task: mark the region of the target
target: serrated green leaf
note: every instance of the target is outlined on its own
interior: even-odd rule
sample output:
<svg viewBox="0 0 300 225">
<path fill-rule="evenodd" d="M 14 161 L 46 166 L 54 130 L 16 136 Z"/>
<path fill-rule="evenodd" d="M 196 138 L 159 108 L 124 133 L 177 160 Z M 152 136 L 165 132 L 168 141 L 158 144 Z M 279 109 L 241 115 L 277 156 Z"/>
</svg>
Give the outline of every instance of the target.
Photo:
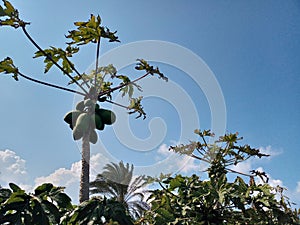
<svg viewBox="0 0 300 225">
<path fill-rule="evenodd" d="M 5 60 L 0 61 L 0 73 L 4 72 L 6 74 L 11 74 L 12 72 L 13 76 L 12 76 L 17 82 L 18 80 L 18 70 L 13 64 L 13 62 L 11 58 L 8 57 L 4 59 Z"/>
<path fill-rule="evenodd" d="M 6 15 L 11 15 L 15 10 L 11 3 L 9 1 L 3 0 L 4 2 L 4 4 L 6 7 L 5 11 Z"/>
<path fill-rule="evenodd" d="M 108 38 L 110 42 L 117 41 L 119 41 L 117 36 L 114 36 L 116 32 L 112 32 L 107 28 L 100 26 L 101 22 L 101 19 L 99 15 L 96 17 L 92 14 L 90 18 L 87 22 L 74 22 L 75 26 L 77 26 L 77 30 L 75 30 L 69 31 L 68 35 L 66 35 L 66 38 L 70 38 L 72 41 L 67 44 L 74 45 L 74 44 L 78 45 L 82 45 L 90 43 L 98 43 L 100 39 L 100 37 L 104 38 Z"/>
<path fill-rule="evenodd" d="M 3 8 L 2 7 L 1 5 L 0 7 L 0 17 L 5 16 L 6 16 L 6 14 Z"/>
</svg>

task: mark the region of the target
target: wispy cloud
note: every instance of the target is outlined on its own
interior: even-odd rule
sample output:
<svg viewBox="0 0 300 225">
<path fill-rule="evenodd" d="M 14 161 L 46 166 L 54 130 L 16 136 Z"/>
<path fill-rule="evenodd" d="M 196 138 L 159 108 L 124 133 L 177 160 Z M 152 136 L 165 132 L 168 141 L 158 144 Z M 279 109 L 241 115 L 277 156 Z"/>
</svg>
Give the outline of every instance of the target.
<svg viewBox="0 0 300 225">
<path fill-rule="evenodd" d="M 161 160 L 168 157 L 172 158 L 171 162 L 168 164 L 169 168 L 167 168 L 171 171 L 178 173 L 186 173 L 197 172 L 201 171 L 204 167 L 200 165 L 199 161 L 189 156 L 185 155 L 181 155 L 181 156 L 174 152 L 169 150 L 169 146 L 166 144 L 161 144 L 157 150 L 157 158 L 156 156 L 157 161 Z"/>
<path fill-rule="evenodd" d="M 269 146 L 264 147 L 260 147 L 259 149 L 261 153 L 269 155 L 271 155 L 267 158 L 270 159 L 283 153 L 283 151 L 281 150 L 271 148 L 273 147 L 269 145 Z"/>
</svg>

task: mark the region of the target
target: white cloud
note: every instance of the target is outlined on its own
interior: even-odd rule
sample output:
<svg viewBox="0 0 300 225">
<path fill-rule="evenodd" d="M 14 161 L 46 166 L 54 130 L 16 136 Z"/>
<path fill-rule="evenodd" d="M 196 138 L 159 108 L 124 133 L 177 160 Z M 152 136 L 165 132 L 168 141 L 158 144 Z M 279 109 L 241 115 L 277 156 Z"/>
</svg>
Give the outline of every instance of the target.
<svg viewBox="0 0 300 225">
<path fill-rule="evenodd" d="M 164 169 L 169 172 L 174 172 L 178 173 L 183 172 L 181 173 L 199 172 L 202 168 L 198 162 L 198 161 L 191 157 L 186 155 L 180 155 L 174 152 L 169 150 L 169 147 L 165 144 L 161 144 L 157 150 L 157 155 L 156 160 L 159 161 L 163 159 L 168 158 L 170 159 L 170 162 L 166 165 L 169 165 Z"/>
<path fill-rule="evenodd" d="M 259 149 L 261 153 L 266 154 L 271 156 L 267 157 L 268 159 L 272 159 L 271 158 L 279 155 L 283 153 L 283 151 L 281 150 L 274 150 L 270 145 L 266 147 L 260 147 Z M 263 158 L 266 159 L 266 157 Z"/>
<path fill-rule="evenodd" d="M 249 161 L 245 161 L 238 164 L 234 166 L 233 166 L 229 168 L 235 171 L 247 174 L 249 174 L 249 172 L 253 169 L 253 165 L 251 164 L 253 164 L 252 160 L 247 160 Z"/>
<path fill-rule="evenodd" d="M 284 187 L 283 182 L 282 180 L 278 179 L 274 179 L 270 174 L 266 173 L 266 175 L 268 178 L 268 184 L 273 187 L 278 187 L 276 186 Z M 257 183 L 261 184 L 265 182 L 260 178 L 258 176 L 256 179 L 256 183 Z M 263 168 L 264 167 L 258 167 L 256 170 L 256 171 L 265 172 Z"/>
<path fill-rule="evenodd" d="M 65 191 L 72 199 L 74 203 L 78 202 L 79 185 L 81 170 L 81 161 L 79 161 L 72 164 L 70 169 L 64 168 L 60 168 L 55 171 L 51 174 L 47 176 L 45 176 L 39 177 L 35 179 L 35 186 L 37 186 L 43 183 L 51 183 L 55 185 L 56 186 L 62 186 L 66 188 Z M 108 159 L 99 153 L 98 154 L 92 155 L 90 161 L 90 179 L 91 181 L 95 179 L 96 175 L 102 171 L 102 167 L 108 163 L 109 163 Z"/>
<path fill-rule="evenodd" d="M 162 144 L 161 147 L 160 145 L 157 151 L 158 154 L 163 156 L 167 156 L 171 154 L 175 154 L 171 151 L 169 151 L 169 149 L 167 145 L 166 144 Z"/>
<path fill-rule="evenodd" d="M 6 149 L 7 150 L 1 151 L 0 152 L 0 184 L 3 186 L 7 186 L 7 184 L 11 182 L 14 183 L 25 186 L 25 184 L 28 183 L 29 176 L 26 170 L 26 161 L 19 156 L 14 152 Z M 22 187 L 27 189 L 29 185 L 26 185 L 26 187 Z"/>
<path fill-rule="evenodd" d="M 300 181 L 297 182 L 296 192 L 300 194 Z"/>
<path fill-rule="evenodd" d="M 200 165 L 195 161 L 197 160 L 188 156 L 184 156 L 183 160 L 177 161 L 177 166 L 182 169 L 180 169 L 180 172 L 186 173 L 193 172 L 197 172 L 195 171 L 199 172 L 200 168 Z"/>
</svg>

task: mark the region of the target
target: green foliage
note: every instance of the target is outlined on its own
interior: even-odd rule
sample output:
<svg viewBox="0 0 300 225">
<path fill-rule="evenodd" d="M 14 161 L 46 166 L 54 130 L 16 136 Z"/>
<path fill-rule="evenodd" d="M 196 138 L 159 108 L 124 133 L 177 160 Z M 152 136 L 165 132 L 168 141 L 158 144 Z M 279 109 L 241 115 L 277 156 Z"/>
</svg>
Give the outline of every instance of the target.
<svg viewBox="0 0 300 225">
<path fill-rule="evenodd" d="M 245 145 L 241 146 L 237 144 L 240 139 L 237 134 L 228 134 L 219 138 L 214 144 L 208 144 L 205 138 L 214 135 L 209 131 L 202 131 L 196 130 L 195 133 L 199 135 L 201 140 L 196 142 L 191 142 L 186 145 L 171 146 L 170 149 L 181 154 L 185 154 L 195 158 L 209 163 L 208 174 L 209 180 L 202 180 L 196 175 L 186 177 L 179 175 L 165 179 L 160 184 L 162 189 L 152 191 L 150 198 L 151 210 L 147 211 L 145 217 L 141 220 L 139 224 L 166 224 L 171 225 L 221 224 L 300 224 L 299 214 L 296 210 L 292 210 L 289 200 L 283 194 L 283 188 L 279 187 L 274 188 L 265 182 L 256 183 L 253 176 L 265 176 L 265 174 L 254 171 L 252 175 L 243 174 L 229 168 L 229 166 L 235 165 L 252 157 L 262 157 L 267 155 L 261 153 L 257 150 Z M 227 172 L 233 172 L 245 176 L 249 176 L 250 180 L 247 182 L 239 176 L 232 182 L 227 180 Z"/>
<path fill-rule="evenodd" d="M 0 189 L 0 224 L 31 224 L 40 225 L 55 224 L 59 223 L 61 217 L 68 211 L 72 209 L 71 200 L 63 191 L 64 188 L 60 187 L 54 187 L 52 184 L 48 183 L 43 184 L 36 188 L 32 194 L 28 194 L 18 186 L 12 183 L 9 183 L 10 189 Z"/>
<path fill-rule="evenodd" d="M 138 113 L 139 115 L 135 118 L 140 118 L 142 115 L 144 120 L 146 118 L 146 114 L 142 107 L 141 102 L 143 98 L 141 95 L 140 97 L 136 98 L 131 98 L 130 101 L 130 105 L 128 107 L 129 110 L 132 110 L 128 113 L 131 114 Z"/>
<path fill-rule="evenodd" d="M 152 75 L 156 74 L 159 75 L 159 78 L 164 79 L 162 80 L 168 81 L 168 78 L 164 76 L 164 74 L 160 72 L 158 67 L 154 68 L 154 67 L 149 65 L 147 61 L 143 59 L 138 59 L 137 62 L 138 60 L 137 66 L 134 68 L 137 70 L 144 70 L 148 73 Z"/>
<path fill-rule="evenodd" d="M 13 6 L 9 1 L 3 0 L 4 5 L 4 9 L 0 4 L 0 26 L 10 26 L 16 28 L 23 26 L 29 23 L 26 23 L 20 20 L 19 17 L 19 12 Z M 3 17 L 5 18 L 2 18 Z"/>
<path fill-rule="evenodd" d="M 97 17 L 93 15 L 91 15 L 89 20 L 86 22 L 75 22 L 74 25 L 77 26 L 77 30 L 75 30 L 69 31 L 69 34 L 65 36 L 70 39 L 73 40 L 67 44 L 74 45 L 72 44 L 80 45 L 84 45 L 90 43 L 97 43 L 99 42 L 101 37 L 109 39 L 109 42 L 119 42 L 118 38 L 119 37 L 115 36 L 116 32 L 112 32 L 107 28 L 100 26 L 101 22 L 101 19 L 99 15 Z"/>
<path fill-rule="evenodd" d="M 131 218 L 127 213 L 125 207 L 119 202 L 112 199 L 100 198 L 96 197 L 77 206 L 73 211 L 66 214 L 61 220 L 60 224 L 65 225 L 69 225 L 86 224 L 91 225 L 95 224 L 100 225 L 110 224 L 129 225 L 133 225 L 133 222 Z"/>
<path fill-rule="evenodd" d="M 52 47 L 48 48 L 50 49 L 45 49 L 41 52 L 40 50 L 36 52 L 34 58 L 43 57 L 45 57 L 44 62 L 46 64 L 44 73 L 47 73 L 54 64 L 55 61 L 56 63 L 60 60 L 62 60 L 62 67 L 64 71 L 65 74 L 70 74 L 72 73 L 74 69 L 74 65 L 68 58 L 68 57 L 72 57 L 72 55 L 78 52 L 79 48 L 69 46 L 64 50 L 60 48 Z M 46 53 L 46 58 L 45 56 Z"/>
<path fill-rule="evenodd" d="M 32 224 L 33 225 L 50 225 L 54 224 L 71 225 L 86 224 L 125 225 L 133 225 L 133 220 L 127 213 L 127 211 L 124 205 L 113 199 L 100 198 L 98 197 L 85 202 L 77 206 L 71 206 L 71 199 L 64 193 L 62 187 L 55 187 L 49 183 L 42 184 L 35 189 L 33 193 L 28 194 L 18 186 L 12 183 L 9 183 L 10 189 L 0 188 L 0 224 L 11 225 L 19 224 L 24 225 Z"/>
<path fill-rule="evenodd" d="M 138 118 L 146 115 L 141 104 L 142 97 L 132 98 L 136 89 L 140 91 L 143 89 L 135 82 L 147 76 L 156 74 L 161 78 L 167 81 L 167 78 L 156 68 L 148 64 L 148 62 L 142 59 L 138 59 L 136 70 L 144 70 L 146 74 L 132 81 L 128 76 L 122 74 L 118 74 L 116 69 L 112 64 L 102 67 L 98 67 L 98 56 L 101 38 L 107 39 L 111 42 L 120 42 L 115 32 L 111 32 L 108 28 L 101 25 L 101 20 L 100 16 L 91 15 L 89 19 L 85 22 L 75 22 L 76 29 L 68 32 L 67 38 L 72 40 L 67 43 L 67 47 L 64 49 L 51 46 L 50 48 L 43 49 L 36 43 L 27 31 L 26 26 L 30 24 L 23 21 L 19 18 L 19 12 L 14 8 L 10 2 L 4 0 L 4 7 L 0 7 L 0 26 L 11 26 L 15 28 L 21 27 L 25 35 L 38 50 L 35 54 L 34 58 L 44 57 L 45 68 L 44 73 L 48 73 L 51 68 L 55 66 L 64 74 L 70 78 L 69 84 L 76 84 L 84 93 L 50 84 L 33 79 L 28 76 L 21 74 L 15 66 L 10 58 L 7 58 L 0 63 L 0 72 L 8 74 L 12 73 L 15 80 L 18 80 L 18 75 L 24 78 L 37 83 L 68 91 L 79 94 L 84 95 L 85 99 L 90 99 L 95 101 L 115 103 L 110 100 L 114 91 L 119 90 L 123 97 L 128 95 L 130 103 L 129 107 L 116 104 L 130 110 L 128 114 L 138 113 Z M 79 52 L 79 47 L 89 43 L 97 43 L 97 49 L 96 68 L 88 74 L 79 72 L 69 58 Z M 118 80 L 120 84 L 113 86 L 113 80 Z"/>
<path fill-rule="evenodd" d="M 0 73 L 10 74 L 14 74 L 13 75 L 12 77 L 17 81 L 18 81 L 18 68 L 15 67 L 13 63 L 13 60 L 10 58 L 8 57 L 4 59 L 5 60 L 0 61 Z"/>
<path fill-rule="evenodd" d="M 126 210 L 133 218 L 137 218 L 141 217 L 145 210 L 149 209 L 148 204 L 144 201 L 144 197 L 145 192 L 140 189 L 144 188 L 148 184 L 144 176 L 139 176 L 133 179 L 133 164 L 130 168 L 128 162 L 125 166 L 122 161 L 118 164 L 113 163 L 105 165 L 103 173 L 97 175 L 96 179 L 90 183 L 90 193 L 93 195 L 103 195 L 111 199 L 115 200 L 124 206 Z"/>
</svg>

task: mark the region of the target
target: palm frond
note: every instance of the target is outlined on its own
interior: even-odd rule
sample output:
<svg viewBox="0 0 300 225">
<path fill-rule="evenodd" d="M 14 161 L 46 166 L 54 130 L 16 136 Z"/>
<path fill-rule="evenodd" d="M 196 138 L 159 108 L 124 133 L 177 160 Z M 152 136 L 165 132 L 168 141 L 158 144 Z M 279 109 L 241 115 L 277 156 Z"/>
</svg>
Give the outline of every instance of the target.
<svg viewBox="0 0 300 225">
<path fill-rule="evenodd" d="M 147 184 L 144 176 L 139 176 L 133 179 L 133 165 L 130 166 L 128 163 L 124 164 L 122 160 L 118 164 L 112 163 L 105 165 L 102 173 L 97 175 L 95 180 L 90 183 L 90 193 L 93 195 L 103 195 L 110 198 L 114 198 L 125 206 L 130 214 L 134 218 L 138 218 L 142 215 L 145 210 L 149 209 L 149 205 L 143 201 L 147 190 L 143 189 Z"/>
</svg>

